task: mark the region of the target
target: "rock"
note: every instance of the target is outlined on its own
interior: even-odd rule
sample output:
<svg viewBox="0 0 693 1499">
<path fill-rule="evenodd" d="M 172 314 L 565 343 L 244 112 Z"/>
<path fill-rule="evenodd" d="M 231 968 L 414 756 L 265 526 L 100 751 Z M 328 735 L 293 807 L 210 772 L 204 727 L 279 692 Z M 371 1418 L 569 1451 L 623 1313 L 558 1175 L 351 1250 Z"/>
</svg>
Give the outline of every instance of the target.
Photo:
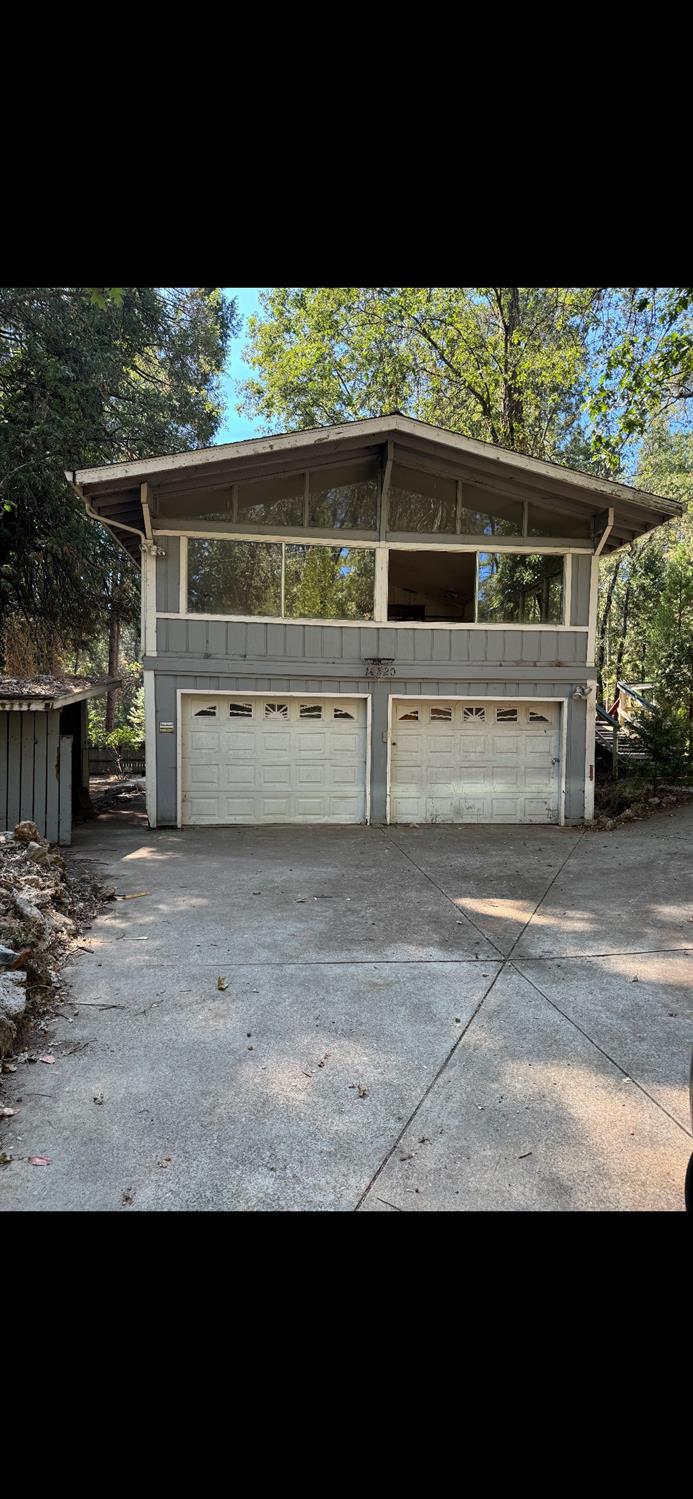
<svg viewBox="0 0 693 1499">
<path fill-rule="evenodd" d="M 36 863 L 46 862 L 49 857 L 49 850 L 47 845 L 42 845 L 34 841 L 30 841 L 27 846 L 26 852 L 29 859 Z"/>
<path fill-rule="evenodd" d="M 20 1019 L 26 1009 L 27 1000 L 24 976 L 17 973 L 5 973 L 0 976 L 0 1015 L 14 1022 Z"/>
<path fill-rule="evenodd" d="M 17 1028 L 13 1021 L 8 1018 L 0 1010 L 0 1056 L 4 1056 L 12 1053 Z"/>
<path fill-rule="evenodd" d="M 32 821 L 26 820 L 16 824 L 14 831 L 14 836 L 17 841 L 24 842 L 29 842 L 33 841 L 39 843 L 41 834 L 40 836 L 37 826 Z"/>
<path fill-rule="evenodd" d="M 635 820 L 636 815 L 632 808 L 627 808 L 621 815 L 621 821 L 625 822 Z"/>
</svg>

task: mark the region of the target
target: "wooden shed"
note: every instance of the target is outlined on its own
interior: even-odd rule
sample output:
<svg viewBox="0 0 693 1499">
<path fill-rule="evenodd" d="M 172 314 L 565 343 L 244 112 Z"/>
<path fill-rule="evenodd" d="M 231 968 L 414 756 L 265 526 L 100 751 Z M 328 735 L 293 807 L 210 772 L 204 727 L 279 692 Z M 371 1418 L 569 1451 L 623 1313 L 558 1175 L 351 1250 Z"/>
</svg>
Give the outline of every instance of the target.
<svg viewBox="0 0 693 1499">
<path fill-rule="evenodd" d="M 40 833 L 51 841 L 66 845 L 71 842 L 73 810 L 88 793 L 89 779 L 87 725 L 87 700 L 120 685 L 117 679 L 40 676 L 32 679 L 0 678 L 0 830 L 11 829 L 21 820 L 29 819 L 35 822 Z"/>
</svg>

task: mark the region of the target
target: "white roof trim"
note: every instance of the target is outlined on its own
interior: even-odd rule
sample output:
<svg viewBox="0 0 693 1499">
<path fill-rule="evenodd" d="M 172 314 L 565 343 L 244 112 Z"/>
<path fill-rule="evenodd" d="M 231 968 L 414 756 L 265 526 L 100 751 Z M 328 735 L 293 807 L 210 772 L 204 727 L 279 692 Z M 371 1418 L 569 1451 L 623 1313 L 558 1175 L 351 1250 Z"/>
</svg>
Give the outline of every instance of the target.
<svg viewBox="0 0 693 1499">
<path fill-rule="evenodd" d="M 672 515 L 682 513 L 679 503 L 615 481 L 603 479 L 562 465 L 533 458 L 490 444 L 471 439 L 424 422 L 400 415 L 393 415 L 344 423 L 330 427 L 309 429 L 195 450 L 191 452 L 66 472 L 67 481 L 82 486 L 107 484 L 112 488 L 114 479 L 139 483 L 148 476 L 227 463 L 234 458 L 259 456 L 273 452 L 282 453 L 331 445 L 357 435 L 363 439 L 383 440 L 387 434 L 398 433 L 404 436 L 423 438 L 460 454 L 476 457 L 501 467 L 514 468 L 529 475 L 533 473 L 560 481 L 585 494 L 596 494 L 618 498 Z"/>
</svg>

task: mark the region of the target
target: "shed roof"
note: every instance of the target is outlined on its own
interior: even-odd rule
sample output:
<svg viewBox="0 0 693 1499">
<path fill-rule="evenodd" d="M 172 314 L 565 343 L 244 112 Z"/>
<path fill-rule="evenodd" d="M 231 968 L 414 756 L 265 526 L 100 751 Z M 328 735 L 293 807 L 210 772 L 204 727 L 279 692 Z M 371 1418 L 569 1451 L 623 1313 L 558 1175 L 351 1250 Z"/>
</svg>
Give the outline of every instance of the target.
<svg viewBox="0 0 693 1499">
<path fill-rule="evenodd" d="M 30 708 L 48 711 L 103 694 L 122 685 L 121 680 L 114 677 L 98 678 L 70 675 L 58 676 L 43 674 L 31 678 L 5 677 L 0 678 L 0 712 L 15 708 Z"/>
<path fill-rule="evenodd" d="M 276 473 L 286 467 L 311 467 L 364 454 L 393 439 L 406 463 L 406 450 L 434 463 L 454 465 L 473 482 L 496 483 L 543 499 L 593 513 L 614 508 L 614 528 L 606 550 L 619 546 L 683 512 L 681 506 L 673 500 L 609 479 L 479 441 L 396 412 L 379 417 L 249 439 L 181 453 L 66 472 L 66 476 L 101 520 L 126 529 L 116 533 L 139 562 L 140 533 L 146 530 L 140 485 L 146 482 L 154 499 L 198 489 Z"/>
</svg>

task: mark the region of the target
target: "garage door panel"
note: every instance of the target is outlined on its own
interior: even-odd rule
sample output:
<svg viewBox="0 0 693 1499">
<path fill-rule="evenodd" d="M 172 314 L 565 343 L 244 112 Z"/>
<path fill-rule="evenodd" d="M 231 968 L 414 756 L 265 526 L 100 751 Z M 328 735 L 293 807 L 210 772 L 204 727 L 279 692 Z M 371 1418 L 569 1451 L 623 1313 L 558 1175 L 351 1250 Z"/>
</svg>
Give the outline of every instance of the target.
<svg viewBox="0 0 693 1499">
<path fill-rule="evenodd" d="M 242 763 L 240 764 L 228 764 L 220 766 L 220 783 L 223 788 L 230 788 L 241 787 L 252 788 L 255 784 L 255 766 L 251 763 Z"/>
<path fill-rule="evenodd" d="M 275 695 L 242 698 L 224 694 L 209 699 L 183 695 L 181 735 L 182 819 L 184 823 L 217 824 L 311 822 L 359 823 L 366 820 L 366 702 L 342 696 L 322 700 Z"/>
<path fill-rule="evenodd" d="M 555 822 L 559 820 L 560 748 L 560 712 L 557 704 L 479 701 L 475 703 L 441 699 L 435 703 L 407 700 L 405 704 L 395 705 L 391 754 L 390 817 L 395 821 Z M 426 723 L 425 732 L 416 726 Z"/>
</svg>

